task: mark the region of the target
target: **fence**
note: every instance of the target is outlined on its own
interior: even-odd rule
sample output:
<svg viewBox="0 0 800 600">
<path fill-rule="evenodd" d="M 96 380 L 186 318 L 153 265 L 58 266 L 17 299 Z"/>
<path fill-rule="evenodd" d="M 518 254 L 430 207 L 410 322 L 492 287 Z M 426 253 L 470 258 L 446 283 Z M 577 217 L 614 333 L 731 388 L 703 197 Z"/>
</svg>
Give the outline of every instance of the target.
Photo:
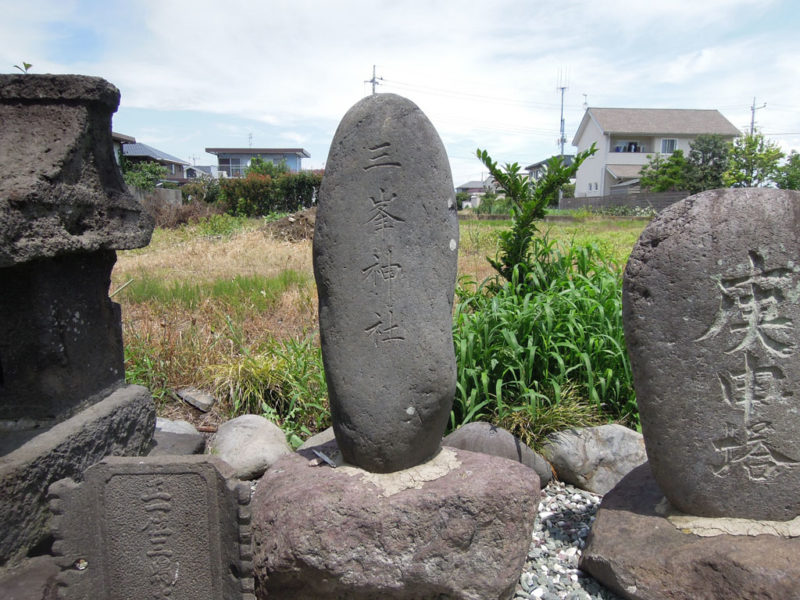
<svg viewBox="0 0 800 600">
<path fill-rule="evenodd" d="M 634 193 L 623 195 L 610 195 L 594 197 L 562 198 L 558 208 L 568 210 L 586 208 L 615 207 L 623 206 L 632 207 L 652 207 L 656 212 L 660 212 L 666 207 L 689 196 L 689 192 L 666 192 L 656 193 Z"/>
<path fill-rule="evenodd" d="M 176 205 L 180 206 L 182 203 L 182 194 L 180 190 L 176 189 L 171 189 L 157 188 L 150 192 L 144 192 L 130 186 L 127 188 L 140 202 L 144 202 L 146 196 L 152 196 L 156 198 L 159 203 L 166 204 Z"/>
</svg>

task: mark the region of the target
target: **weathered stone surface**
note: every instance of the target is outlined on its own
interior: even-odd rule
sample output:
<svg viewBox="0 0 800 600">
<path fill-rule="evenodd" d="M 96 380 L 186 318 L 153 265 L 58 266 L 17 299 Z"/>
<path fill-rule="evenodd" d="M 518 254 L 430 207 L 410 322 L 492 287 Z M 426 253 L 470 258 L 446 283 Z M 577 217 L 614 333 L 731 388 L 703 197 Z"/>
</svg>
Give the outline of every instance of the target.
<svg viewBox="0 0 800 600">
<path fill-rule="evenodd" d="M 487 422 L 472 422 L 464 425 L 444 438 L 442 445 L 487 454 L 519 462 L 534 470 L 538 476 L 542 488 L 552 479 L 552 471 L 548 462 L 525 444 L 518 438 L 506 430 Z"/>
<path fill-rule="evenodd" d="M 187 434 L 194 435 L 199 434 L 198 430 L 190 423 L 184 420 L 171 420 L 157 416 L 156 421 L 156 431 L 160 431 L 166 433 Z"/>
<path fill-rule="evenodd" d="M 633 469 L 647 461 L 644 442 L 641 434 L 617 423 L 587 428 L 577 428 L 551 434 L 542 449 L 543 455 L 553 466 L 559 479 L 588 491 L 602 495 L 609 491 L 626 475 Z"/>
<path fill-rule="evenodd" d="M 192 387 L 184 388 L 177 391 L 177 395 L 184 401 L 203 412 L 207 412 L 213 407 L 216 402 L 214 396 L 202 390 Z"/>
<path fill-rule="evenodd" d="M 27 75 L 0 75 L 0 194 L 0 268 L 68 253 L 141 247 L 149 242 L 153 226 L 152 220 L 128 192 L 114 157 L 111 135 L 111 116 L 119 104 L 119 90 L 101 78 L 70 75 Z"/>
<path fill-rule="evenodd" d="M 124 377 L 123 352 L 120 307 L 108 298 L 111 272 L 116 259 L 114 250 L 101 250 L 93 253 L 65 255 L 33 261 L 0 270 L 0 380 L 0 420 L 25 418 L 40 421 L 64 419 L 80 405 L 112 384 L 122 383 Z"/>
<path fill-rule="evenodd" d="M 800 192 L 765 189 L 711 190 L 678 202 L 658 215 L 643 232 L 626 267 L 623 297 L 624 324 L 647 451 L 654 476 L 672 504 L 681 511 L 700 516 L 787 520 L 800 514 L 800 370 L 796 329 L 800 324 Z"/>
<path fill-rule="evenodd" d="M 156 429 L 153 438 L 151 447 L 147 455 L 150 456 L 171 456 L 201 454 L 205 451 L 205 437 L 200 433 L 192 434 L 165 432 Z"/>
<path fill-rule="evenodd" d="M 239 479 L 256 479 L 282 456 L 292 452 L 284 433 L 277 425 L 258 415 L 243 415 L 220 425 L 217 432 L 207 441 L 206 452 L 218 456 L 232 466 Z"/>
<path fill-rule="evenodd" d="M 633 600 L 778 600 L 798 597 L 797 583 L 800 579 L 800 538 L 788 539 L 768 535 L 746 536 L 721 535 L 712 537 L 704 537 L 682 532 L 655 510 L 664 497 L 646 464 L 635 469 L 603 498 L 580 561 L 580 568 L 623 597 Z"/>
<path fill-rule="evenodd" d="M 457 264 L 458 226 L 452 179 L 445 150 L 433 126 L 415 104 L 394 94 L 377 94 L 363 99 L 348 111 L 334 136 L 322 184 L 314 238 L 314 268 L 319 297 L 321 343 L 336 438 L 347 461 L 372 471 L 389 472 L 418 464 L 431 457 L 439 447 L 455 392 L 455 359 L 452 341 L 452 303 Z"/>
<path fill-rule="evenodd" d="M 327 444 L 335 441 L 335 435 L 332 427 L 329 427 L 324 430 L 306 439 L 296 450 L 299 451 Z"/>
<path fill-rule="evenodd" d="M 154 430 L 155 410 L 150 394 L 146 388 L 126 385 L 115 390 L 108 397 L 34 437 L 12 452 L 0 458 L 0 512 L 3 516 L 0 526 L 0 565 L 19 560 L 31 548 L 48 536 L 47 522 L 48 514 L 45 492 L 49 484 L 64 477 L 79 479 L 84 470 L 109 454 L 139 455 L 147 451 Z"/>
<path fill-rule="evenodd" d="M 88 469 L 82 484 L 64 478 L 50 486 L 49 493 L 53 515 L 54 552 L 62 571 L 57 578 L 66 599 L 100 598 L 166 598 L 202 600 L 253 598 L 249 504 L 250 489 L 248 484 L 238 482 L 229 466 L 215 457 L 195 456 L 126 459 L 113 456 Z"/>
<path fill-rule="evenodd" d="M 60 571 L 52 556 L 39 556 L 25 561 L 5 572 L 0 572 L 0 590 L 3 600 L 57 600 L 57 592 L 56 577 Z"/>
<path fill-rule="evenodd" d="M 535 473 L 517 462 L 445 447 L 431 461 L 404 471 L 380 474 L 353 467 L 308 466 L 314 455 L 307 450 L 282 458 L 260 480 L 253 497 L 253 536 L 257 594 L 262 598 L 294 600 L 368 599 L 395 600 L 502 600 L 511 599 L 528 551 L 539 498 L 539 487 Z"/>
</svg>

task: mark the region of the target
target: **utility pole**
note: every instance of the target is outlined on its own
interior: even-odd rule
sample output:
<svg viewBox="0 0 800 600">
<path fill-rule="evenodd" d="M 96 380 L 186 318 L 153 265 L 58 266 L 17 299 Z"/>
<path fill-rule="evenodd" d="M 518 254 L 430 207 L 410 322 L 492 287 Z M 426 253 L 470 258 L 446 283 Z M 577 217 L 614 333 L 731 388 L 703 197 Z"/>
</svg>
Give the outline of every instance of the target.
<svg viewBox="0 0 800 600">
<path fill-rule="evenodd" d="M 567 85 L 561 72 L 559 72 L 559 81 L 557 87 L 558 90 L 560 90 L 561 98 L 560 127 L 560 136 L 559 140 L 560 150 L 560 154 L 563 163 L 564 151 L 564 147 L 566 142 L 565 131 L 564 108 L 564 98 Z"/>
<path fill-rule="evenodd" d="M 384 81 L 382 77 L 376 77 L 376 65 L 373 65 L 373 71 L 372 78 L 365 83 L 372 83 L 372 95 L 376 94 L 376 85 L 378 85 L 380 81 Z"/>
<path fill-rule="evenodd" d="M 760 106 L 756 106 L 756 97 L 753 98 L 753 103 L 750 108 L 751 108 L 750 136 L 753 136 L 754 132 L 755 114 L 756 110 L 764 108 L 767 104 L 765 103 Z"/>
</svg>

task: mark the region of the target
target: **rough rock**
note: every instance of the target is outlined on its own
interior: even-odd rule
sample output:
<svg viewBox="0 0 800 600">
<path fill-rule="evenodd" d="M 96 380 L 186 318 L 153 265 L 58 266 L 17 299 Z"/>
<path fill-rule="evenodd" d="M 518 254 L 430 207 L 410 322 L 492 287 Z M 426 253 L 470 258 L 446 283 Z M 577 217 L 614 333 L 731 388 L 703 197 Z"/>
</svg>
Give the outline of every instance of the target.
<svg viewBox="0 0 800 600">
<path fill-rule="evenodd" d="M 345 460 L 373 472 L 389 472 L 420 464 L 438 450 L 455 394 L 456 377 L 452 330 L 452 305 L 457 265 L 458 225 L 452 179 L 444 146 L 430 122 L 415 104 L 394 94 L 377 94 L 361 100 L 346 113 L 334 137 L 321 186 L 314 238 L 314 269 L 319 298 L 320 335 L 334 431 Z"/>
<path fill-rule="evenodd" d="M 387 474 L 372 473 L 356 467 L 309 466 L 314 454 L 306 451 L 281 458 L 259 482 L 252 500 L 254 557 L 257 596 L 280 600 L 366 599 L 399 600 L 502 600 L 511 599 L 529 548 L 539 497 L 538 479 L 528 468 L 503 458 L 444 447 L 433 460 L 410 469 Z"/>
<path fill-rule="evenodd" d="M 111 117 L 119 103 L 119 90 L 102 78 L 70 75 L 26 75 L 0 75 L 0 175 L 0 268 L 60 254 L 141 247 L 149 243 L 154 223 L 127 190 L 115 158 L 111 136 Z"/>
<path fill-rule="evenodd" d="M 631 470 L 647 461 L 644 443 L 641 434 L 617 423 L 587 428 L 577 428 L 551 434 L 542 449 L 542 454 L 552 465 L 559 479 L 588 491 L 602 495 L 609 491 Z"/>
<path fill-rule="evenodd" d="M 800 538 L 786 539 L 769 535 L 743 536 L 723 535 L 703 537 L 684 532 L 673 525 L 656 509 L 664 496 L 651 474 L 649 466 L 645 464 L 635 469 L 603 498 L 580 561 L 580 568 L 624 598 L 635 600 L 778 600 L 798 597 L 797 583 L 800 579 Z"/>
<path fill-rule="evenodd" d="M 33 438 L 12 452 L 0 458 L 0 513 L 3 517 L 0 527 L 0 565 L 18 560 L 48 536 L 47 520 L 49 514 L 45 495 L 48 484 L 65 477 L 80 480 L 85 469 L 108 455 L 141 455 L 148 450 L 154 430 L 155 408 L 148 390 L 140 386 L 124 385 L 100 401 Z"/>
<path fill-rule="evenodd" d="M 193 425 L 187 421 L 183 420 L 171 420 L 157 416 L 155 426 L 156 430 L 165 433 L 173 433 L 180 434 L 195 435 L 199 433 Z"/>
<path fill-rule="evenodd" d="M 752 188 L 707 191 L 676 203 L 658 215 L 644 230 L 626 266 L 623 291 L 623 319 L 644 437 L 653 474 L 669 501 L 679 510 L 696 516 L 784 520 L 800 515 L 800 366 L 796 330 L 800 323 L 800 235 L 800 192 Z"/>
<path fill-rule="evenodd" d="M 208 441 L 205 453 L 216 455 L 231 465 L 240 479 L 257 479 L 274 463 L 283 455 L 292 453 L 283 431 L 276 425 L 263 417 L 249 414 L 241 416 L 221 424 L 216 432 Z"/>
<path fill-rule="evenodd" d="M 147 455 L 150 456 L 169 456 L 202 454 L 205 449 L 205 437 L 198 433 L 194 434 L 176 433 L 166 432 L 156 429 L 153 438 L 152 445 Z"/>
<path fill-rule="evenodd" d="M 548 462 L 525 444 L 518 438 L 506 430 L 487 422 L 472 422 L 464 425 L 444 438 L 442 445 L 492 455 L 522 463 L 536 472 L 540 480 L 540 484 L 543 488 L 552 478 L 552 471 Z"/>
<path fill-rule="evenodd" d="M 26 560 L 5 572 L 0 572 L 0 588 L 3 600 L 58 600 L 56 578 L 60 570 L 52 556 L 39 556 Z"/>
<path fill-rule="evenodd" d="M 214 396 L 200 389 L 190 387 L 188 388 L 183 388 L 177 391 L 177 395 L 185 402 L 203 412 L 209 412 L 216 402 Z"/>
<path fill-rule="evenodd" d="M 324 430 L 306 439 L 296 450 L 299 451 L 325 445 L 335 441 L 335 435 L 332 427 L 329 427 Z"/>
</svg>

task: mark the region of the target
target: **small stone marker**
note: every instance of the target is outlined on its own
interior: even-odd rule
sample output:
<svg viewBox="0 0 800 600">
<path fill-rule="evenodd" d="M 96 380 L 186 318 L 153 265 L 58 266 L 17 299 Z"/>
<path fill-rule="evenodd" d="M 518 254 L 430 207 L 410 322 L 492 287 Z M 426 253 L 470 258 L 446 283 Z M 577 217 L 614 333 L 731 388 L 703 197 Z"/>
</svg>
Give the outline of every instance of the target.
<svg viewBox="0 0 800 600">
<path fill-rule="evenodd" d="M 333 139 L 320 192 L 314 239 L 314 270 L 318 290 L 321 342 L 336 439 L 346 461 L 373 472 L 390 472 L 417 465 L 432 457 L 439 447 L 455 393 L 455 359 L 452 338 L 452 305 L 457 265 L 458 227 L 453 185 L 446 153 L 437 133 L 420 109 L 407 99 L 391 94 L 376 94 L 361 100 L 346 113 Z"/>
<path fill-rule="evenodd" d="M 683 512 L 696 516 L 788 520 L 800 515 L 800 351 L 797 333 L 800 323 L 800 193 L 768 189 L 707 191 L 675 204 L 656 217 L 643 232 L 626 267 L 623 299 L 625 335 L 631 360 L 646 449 L 653 475 L 671 504 Z"/>
<path fill-rule="evenodd" d="M 181 600 L 253 599 L 252 558 L 250 535 L 250 486 L 233 479 L 230 466 L 215 457 L 191 457 L 126 458 L 110 457 L 88 469 L 83 484 L 65 478 L 50 486 L 51 509 L 53 513 L 54 551 L 63 570 L 58 577 L 64 599 L 100 598 L 110 600 L 134 598 Z"/>
</svg>

